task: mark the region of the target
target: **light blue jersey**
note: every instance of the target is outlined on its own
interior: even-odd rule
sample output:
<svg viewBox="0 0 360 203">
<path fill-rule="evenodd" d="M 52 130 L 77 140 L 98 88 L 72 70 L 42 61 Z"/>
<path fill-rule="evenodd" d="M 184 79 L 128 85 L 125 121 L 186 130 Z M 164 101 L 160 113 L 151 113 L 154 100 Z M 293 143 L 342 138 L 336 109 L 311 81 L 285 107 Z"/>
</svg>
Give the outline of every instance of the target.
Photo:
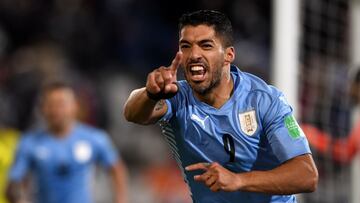
<svg viewBox="0 0 360 203">
<path fill-rule="evenodd" d="M 35 176 L 35 183 L 37 187 L 35 203 L 93 203 L 90 190 L 91 171 L 95 162 L 107 167 L 111 166 L 118 161 L 118 156 L 108 137 L 104 132 L 82 124 L 76 124 L 71 133 L 65 139 L 57 138 L 44 130 L 29 133 L 23 136 L 18 147 L 15 161 L 10 174 L 10 180 L 17 182 L 23 179 L 25 175 L 29 172 Z"/>
<path fill-rule="evenodd" d="M 235 66 L 231 66 L 231 73 L 234 83 L 233 95 L 219 110 L 200 101 L 194 96 L 191 88 L 186 81 L 179 81 L 179 91 L 173 98 L 166 100 L 168 107 L 168 111 L 160 121 L 165 137 L 177 161 L 190 188 L 194 203 L 258 203 L 279 202 L 293 203 L 297 201 L 294 195 L 272 195 L 239 191 L 235 192 L 213 192 L 201 182 L 194 181 L 193 176 L 202 173 L 202 171 L 184 171 L 185 166 L 201 162 L 217 162 L 226 168 L 236 173 L 246 172 L 254 170 L 269 170 L 294 157 L 305 154 L 311 153 L 305 136 L 292 115 L 292 109 L 288 104 L 280 91 L 273 87 L 268 85 L 260 79 L 250 74 L 242 72 Z"/>
</svg>

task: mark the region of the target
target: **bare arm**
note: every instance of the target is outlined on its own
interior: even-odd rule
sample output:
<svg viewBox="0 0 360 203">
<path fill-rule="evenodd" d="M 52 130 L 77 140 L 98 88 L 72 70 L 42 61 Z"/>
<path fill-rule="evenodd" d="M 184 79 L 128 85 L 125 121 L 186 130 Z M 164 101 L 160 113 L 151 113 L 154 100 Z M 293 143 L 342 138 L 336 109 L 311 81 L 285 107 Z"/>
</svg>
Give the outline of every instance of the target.
<svg viewBox="0 0 360 203">
<path fill-rule="evenodd" d="M 149 73 L 147 78 L 146 87 L 134 90 L 130 95 L 124 106 L 124 115 L 127 120 L 135 123 L 142 124 L 152 124 L 159 120 L 167 111 L 167 107 L 166 103 L 163 99 L 167 96 L 171 95 L 175 95 L 178 90 L 177 84 L 173 84 L 176 82 L 176 77 L 177 69 L 180 64 L 182 55 L 179 51 L 169 67 L 161 67 Z M 153 94 L 153 97 L 157 97 L 156 99 L 148 97 Z"/>
<path fill-rule="evenodd" d="M 234 191 L 238 190 L 252 192 L 257 192 L 270 194 L 283 195 L 294 194 L 299 193 L 312 192 L 316 190 L 318 179 L 318 173 L 311 155 L 310 154 L 306 154 L 294 158 L 269 171 L 253 171 L 236 174 L 226 169 L 217 163 L 205 164 L 207 163 L 198 163 L 189 166 L 185 169 L 190 171 L 202 169 L 206 172 L 193 178 L 197 181 L 203 182 L 213 191 L 217 191 L 221 190 L 226 191 Z"/>
<path fill-rule="evenodd" d="M 110 167 L 109 171 L 111 178 L 114 190 L 114 195 L 115 193 L 114 199 L 115 203 L 127 203 L 129 202 L 128 195 L 127 180 L 128 173 L 127 175 L 127 170 L 124 164 L 120 162 L 121 163 L 116 163 L 114 166 Z"/>
<path fill-rule="evenodd" d="M 146 87 L 142 87 L 144 88 L 137 89 L 132 92 L 129 97 L 125 104 L 124 109 L 124 115 L 127 120 L 135 123 L 147 125 L 145 124 L 152 124 L 156 122 L 165 114 L 167 110 L 167 106 L 165 101 L 163 100 L 155 101 L 149 98 L 146 93 Z"/>
<path fill-rule="evenodd" d="M 254 171 L 238 175 L 241 183 L 240 186 L 240 190 L 255 192 L 260 192 L 272 194 L 292 194 L 308 192 L 312 192 L 316 190 L 318 179 L 318 173 L 315 165 L 311 155 L 307 154 L 305 155 L 299 156 L 289 160 L 275 169 L 268 171 Z"/>
</svg>

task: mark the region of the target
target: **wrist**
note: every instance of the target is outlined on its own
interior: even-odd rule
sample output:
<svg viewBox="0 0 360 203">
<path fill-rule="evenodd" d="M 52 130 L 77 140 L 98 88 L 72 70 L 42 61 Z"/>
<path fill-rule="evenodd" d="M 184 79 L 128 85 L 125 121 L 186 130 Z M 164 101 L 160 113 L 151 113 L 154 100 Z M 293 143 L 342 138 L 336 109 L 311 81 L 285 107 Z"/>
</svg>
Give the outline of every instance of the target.
<svg viewBox="0 0 360 203">
<path fill-rule="evenodd" d="M 160 100 L 161 100 L 160 94 L 159 93 L 155 94 L 154 94 L 150 92 L 145 88 L 146 94 L 147 97 L 151 100 L 156 102 Z"/>
<path fill-rule="evenodd" d="M 236 176 L 236 190 L 240 191 L 244 191 L 246 187 L 246 180 L 248 177 L 247 178 L 248 174 L 246 173 L 237 173 Z"/>
</svg>

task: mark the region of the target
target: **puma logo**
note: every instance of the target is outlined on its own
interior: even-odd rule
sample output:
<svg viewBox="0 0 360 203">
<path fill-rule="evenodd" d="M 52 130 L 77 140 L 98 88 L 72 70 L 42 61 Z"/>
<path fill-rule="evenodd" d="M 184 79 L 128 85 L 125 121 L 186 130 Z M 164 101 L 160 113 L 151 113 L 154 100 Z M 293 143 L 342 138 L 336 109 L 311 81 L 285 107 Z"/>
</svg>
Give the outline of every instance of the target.
<svg viewBox="0 0 360 203">
<path fill-rule="evenodd" d="M 206 119 L 210 116 L 207 116 L 203 119 L 202 119 L 198 116 L 194 114 L 192 114 L 191 117 L 191 119 L 200 123 L 203 127 L 204 129 L 205 127 L 205 123 Z"/>
</svg>

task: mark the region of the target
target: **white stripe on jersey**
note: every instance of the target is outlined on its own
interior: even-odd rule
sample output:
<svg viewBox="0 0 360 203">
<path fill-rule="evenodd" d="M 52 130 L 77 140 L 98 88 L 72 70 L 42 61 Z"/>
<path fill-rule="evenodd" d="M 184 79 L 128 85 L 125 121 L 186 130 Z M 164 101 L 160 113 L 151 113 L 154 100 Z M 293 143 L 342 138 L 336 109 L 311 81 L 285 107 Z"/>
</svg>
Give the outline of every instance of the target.
<svg viewBox="0 0 360 203">
<path fill-rule="evenodd" d="M 191 196 L 192 196 L 192 194 L 187 177 L 185 173 L 184 169 L 182 165 L 182 160 L 181 162 L 180 156 L 178 152 L 178 148 L 176 143 L 174 130 L 169 122 L 162 121 L 161 120 L 160 125 L 162 129 L 162 133 L 165 139 L 168 144 L 175 159 L 179 168 L 180 168 L 181 173 L 188 188 Z"/>
</svg>

